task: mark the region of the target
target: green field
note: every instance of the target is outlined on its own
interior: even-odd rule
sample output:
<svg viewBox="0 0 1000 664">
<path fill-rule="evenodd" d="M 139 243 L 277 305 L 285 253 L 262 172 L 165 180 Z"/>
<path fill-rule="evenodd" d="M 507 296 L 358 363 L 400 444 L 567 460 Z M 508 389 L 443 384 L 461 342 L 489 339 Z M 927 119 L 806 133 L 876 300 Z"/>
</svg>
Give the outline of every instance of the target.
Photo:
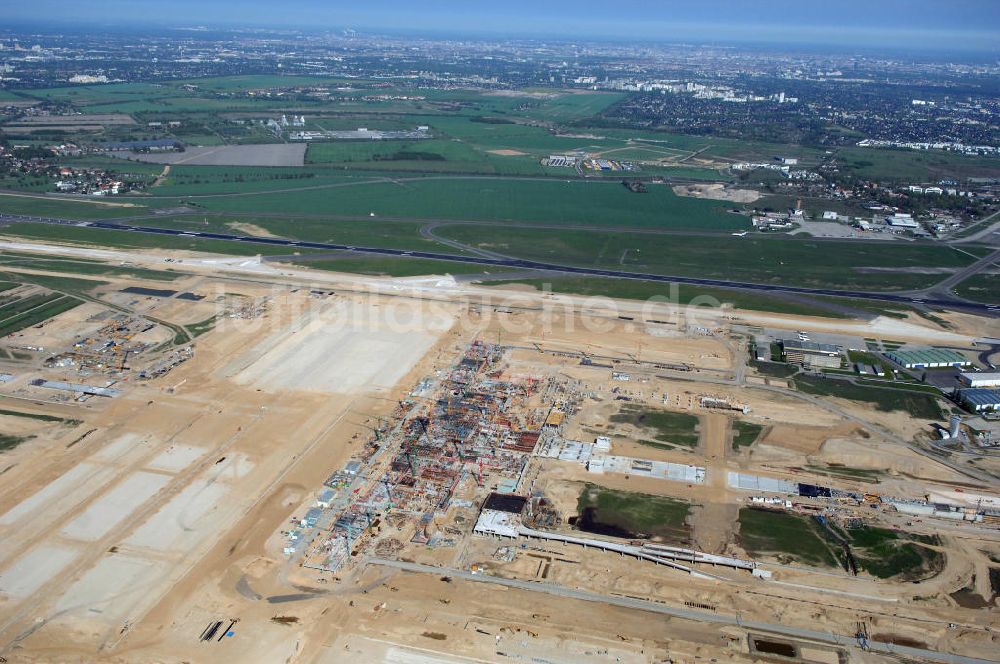
<svg viewBox="0 0 1000 664">
<path fill-rule="evenodd" d="M 763 426 L 755 423 L 738 420 L 732 422 L 733 435 L 732 444 L 732 450 L 738 451 L 742 448 L 751 446 L 756 442 L 764 428 Z"/>
<path fill-rule="evenodd" d="M 427 251 L 443 251 L 453 254 L 462 254 L 458 249 L 445 248 L 435 241 L 422 237 L 419 232 L 421 222 L 403 221 L 391 221 L 379 219 L 337 220 L 286 217 L 277 215 L 265 217 L 243 217 L 220 215 L 208 215 L 202 216 L 184 215 L 157 218 L 148 223 L 159 228 L 173 228 L 187 231 L 204 232 L 235 233 L 243 235 L 253 234 L 246 224 L 259 227 L 273 234 L 284 238 L 372 247 Z M 227 242 L 231 245 L 240 244 L 235 242 Z M 231 252 L 219 249 L 224 253 Z"/>
<path fill-rule="evenodd" d="M 692 505 L 686 501 L 666 497 L 608 489 L 587 483 L 579 496 L 577 509 L 580 516 L 576 525 L 582 529 L 593 526 L 589 531 L 626 537 L 642 536 L 674 543 L 681 543 L 687 541 L 689 530 L 686 521 Z"/>
<path fill-rule="evenodd" d="M 372 275 L 384 275 L 396 277 L 405 277 L 429 275 L 462 274 L 483 274 L 482 266 L 455 262 L 410 258 L 398 258 L 361 255 L 354 256 L 345 254 L 343 258 L 301 261 L 295 262 L 298 266 L 321 270 Z"/>
<path fill-rule="evenodd" d="M 0 212 L 8 214 L 76 219 L 92 219 L 113 218 L 138 215 L 148 212 L 145 207 L 130 201 L 130 206 L 100 204 L 92 201 L 71 199 L 45 198 L 34 196 L 22 196 L 6 194 L 0 194 Z"/>
<path fill-rule="evenodd" d="M 554 292 L 637 300 L 649 300 L 653 298 L 663 298 L 667 301 L 682 305 L 692 304 L 712 307 L 717 303 L 730 305 L 740 309 L 836 318 L 845 316 L 819 304 L 815 306 L 798 300 L 791 300 L 758 292 L 680 284 L 596 277 L 556 277 L 542 279 L 520 279 L 512 281 L 485 281 L 483 285 L 500 286 L 516 283 L 530 285 L 537 289 Z"/>
<path fill-rule="evenodd" d="M 220 240 L 200 239 L 188 237 L 159 235 L 71 226 L 61 226 L 41 224 L 20 223 L 3 229 L 6 235 L 40 240 L 61 241 L 104 247 L 129 248 L 156 248 L 186 250 L 245 256 L 262 255 L 289 254 L 288 248 Z"/>
<path fill-rule="evenodd" d="M 847 467 L 842 464 L 831 463 L 824 465 L 818 465 L 810 464 L 805 467 L 814 473 L 843 478 L 877 483 L 880 477 L 884 474 L 883 471 L 872 469 L 864 469 Z"/>
<path fill-rule="evenodd" d="M 3 433 L 0 433 L 0 453 L 12 450 L 21 444 L 33 438 L 33 436 L 20 436 Z"/>
<path fill-rule="evenodd" d="M 971 157 L 939 151 L 921 151 L 848 147 L 837 150 L 838 163 L 842 164 L 846 172 L 861 178 L 895 181 L 906 183 L 935 181 L 944 178 L 964 179 L 973 177 L 1000 178 L 1000 160 L 982 157 Z"/>
<path fill-rule="evenodd" d="M 310 144 L 307 153 L 307 163 L 364 165 L 368 169 L 418 169 L 491 173 L 497 172 L 485 158 L 483 154 L 463 143 L 454 140 L 429 139 L 406 141 L 340 141 Z"/>
<path fill-rule="evenodd" d="M 905 581 L 914 581 L 927 578 L 939 572 L 944 567 L 944 555 L 934 550 L 920 545 L 915 536 L 910 536 L 903 532 L 873 527 L 864 527 L 848 530 L 852 550 L 859 565 L 875 577 L 884 579 L 898 577 Z M 937 544 L 936 538 L 923 543 Z"/>
<path fill-rule="evenodd" d="M 974 258 L 962 252 L 937 245 L 872 243 L 844 241 L 821 241 L 793 238 L 737 238 L 729 236 L 665 235 L 595 231 L 568 233 L 556 230 L 514 227 L 500 228 L 460 225 L 436 228 L 436 234 L 468 245 L 529 259 L 573 265 L 681 276 L 702 277 L 768 284 L 793 282 L 800 286 L 881 291 L 928 287 L 942 279 L 938 274 L 920 274 L 903 271 L 915 267 L 937 267 L 958 268 L 969 264 Z M 872 267 L 899 268 L 900 272 L 865 272 L 859 268 Z"/>
<path fill-rule="evenodd" d="M 197 197 L 224 194 L 255 194 L 284 190 L 298 190 L 335 185 L 351 185 L 364 180 L 328 168 L 250 167 L 233 166 L 229 167 L 176 165 L 171 167 L 170 175 L 159 186 L 148 189 L 142 198 L 154 204 L 171 197 Z"/>
<path fill-rule="evenodd" d="M 22 283 L 39 285 L 50 290 L 72 295 L 87 295 L 95 288 L 108 284 L 103 281 L 65 276 L 45 275 L 25 273 L 8 273 L 0 272 L 0 276 L 9 280 L 15 280 Z"/>
<path fill-rule="evenodd" d="M 1000 273 L 992 272 L 985 272 L 974 275 L 951 289 L 957 295 L 968 300 L 990 304 L 1000 303 Z"/>
<path fill-rule="evenodd" d="M 810 517 L 782 512 L 751 508 L 741 508 L 739 514 L 739 538 L 742 547 L 753 557 L 774 556 L 785 562 L 795 562 L 824 567 L 838 567 L 838 560 L 836 550 L 827 539 L 822 528 Z"/>
<path fill-rule="evenodd" d="M 174 165 L 161 186 L 117 199 L 137 207 L 118 207 L 68 199 L 0 196 L 0 212 L 85 220 L 139 215 L 184 204 L 204 214 L 156 217 L 149 225 L 229 231 L 246 222 L 287 238 L 410 250 L 429 249 L 457 253 L 419 235 L 419 223 L 429 220 L 497 222 L 495 226 L 455 225 L 434 231 L 457 241 L 519 257 L 575 265 L 679 276 L 830 288 L 886 291 L 925 288 L 944 278 L 919 268 L 960 268 L 972 261 L 972 255 L 929 244 L 833 242 L 777 237 L 730 238 L 729 232 L 748 229 L 748 217 L 727 211 L 741 205 L 675 196 L 668 186 L 650 185 L 648 193 L 631 194 L 618 180 L 631 174 L 609 173 L 580 178 L 573 168 L 541 167 L 544 156 L 581 151 L 608 159 L 645 161 L 638 175 L 715 180 L 733 180 L 688 158 L 692 156 L 761 161 L 783 153 L 815 166 L 830 157 L 823 149 L 609 126 L 601 114 L 627 95 L 603 92 L 543 88 L 509 91 L 424 89 L 410 83 L 314 76 L 249 75 L 151 83 L 71 86 L 18 92 L 16 96 L 67 103 L 84 113 L 131 112 L 136 125 L 108 126 L 98 139 L 151 138 L 150 121 L 180 120 L 180 129 L 158 132 L 202 144 L 277 142 L 258 120 L 286 113 L 306 115 L 306 129 L 430 127 L 430 140 L 310 142 L 304 168 Z M 943 153 L 844 147 L 833 154 L 844 173 L 864 177 L 886 175 L 914 181 L 995 175 L 1000 161 Z M 3 230 L 5 235 L 119 247 L 209 251 L 237 255 L 281 255 L 283 248 L 80 228 L 17 224 Z M 830 317 L 850 317 L 859 309 L 903 317 L 906 306 L 777 296 L 747 291 L 681 286 L 677 299 L 682 304 L 699 298 L 745 309 Z M 481 273 L 471 265 L 347 255 L 309 263 L 313 268 L 377 274 Z M 660 283 L 610 279 L 563 277 L 526 282 L 537 286 L 548 281 L 554 291 L 637 299 L 669 294 Z M 68 165 L 98 165 L 150 181 L 162 167 L 94 155 L 61 159 Z M 995 275 L 978 275 L 955 288 L 959 295 L 986 302 L 998 300 Z M 21 178 L 0 184 L 39 193 L 51 184 L 43 179 Z M 327 86 L 330 95 L 322 100 L 287 89 L 297 86 Z M 620 231 L 629 227 L 682 232 L 677 234 L 633 234 Z M 80 264 L 80 273 L 119 275 L 127 273 Z M 34 262 L 35 268 L 72 271 L 70 265 Z M 574 225 L 615 229 L 604 233 L 569 230 Z M 565 229 L 522 228 L 509 225 L 559 225 Z M 395 95 L 406 99 L 361 99 L 368 95 Z M 774 196 L 760 200 L 788 205 L 787 197 Z M 284 87 L 281 97 L 247 91 L 272 92 Z"/>
<path fill-rule="evenodd" d="M 719 202 L 678 197 L 666 186 L 651 187 L 647 194 L 632 194 L 617 181 L 571 180 L 521 180 L 506 178 L 437 178 L 428 176 L 405 179 L 370 181 L 360 179 L 348 186 L 306 189 L 284 193 L 263 193 L 234 196 L 200 196 L 196 203 L 208 210 L 224 212 L 279 213 L 294 215 L 329 215 L 366 217 L 373 213 L 379 217 L 460 220 L 513 221 L 555 224 L 579 224 L 614 227 L 639 227 L 728 231 L 744 229 L 749 225 L 747 217 L 725 213 L 726 206 Z"/>
<path fill-rule="evenodd" d="M 28 296 L 0 306 L 0 338 L 40 323 L 71 309 L 82 303 L 79 299 L 57 293 L 48 293 Z"/>
<path fill-rule="evenodd" d="M 36 413 L 29 413 L 21 411 L 16 411 L 5 409 L 0 409 L 0 416 L 7 416 L 18 417 L 53 423 L 65 423 L 73 425 L 80 423 L 80 420 L 62 418 L 60 417 Z"/>
<path fill-rule="evenodd" d="M 799 375 L 794 380 L 795 388 L 809 394 L 834 397 L 868 403 L 883 411 L 898 410 L 908 412 L 915 418 L 940 421 L 944 416 L 934 396 L 895 388 L 883 388 L 866 385 L 855 385 L 845 380 Z"/>
<path fill-rule="evenodd" d="M 0 268 L 17 272 L 18 268 L 85 275 L 95 275 L 129 277 L 142 279 L 168 281 L 175 279 L 180 275 L 175 273 L 134 267 L 125 267 L 113 265 L 103 262 L 76 258 L 40 257 L 36 255 L 4 251 L 0 251 Z"/>
<path fill-rule="evenodd" d="M 799 367 L 797 366 L 779 362 L 759 362 L 752 360 L 750 364 L 757 372 L 763 375 L 776 378 L 787 378 L 794 375 L 799 372 Z"/>
<path fill-rule="evenodd" d="M 624 405 L 620 411 L 610 417 L 610 422 L 618 424 L 627 424 L 640 429 L 647 429 L 653 431 L 655 440 L 660 442 L 692 448 L 698 445 L 699 435 L 697 431 L 699 420 L 696 416 L 662 410 L 651 409 L 632 405 Z"/>
</svg>

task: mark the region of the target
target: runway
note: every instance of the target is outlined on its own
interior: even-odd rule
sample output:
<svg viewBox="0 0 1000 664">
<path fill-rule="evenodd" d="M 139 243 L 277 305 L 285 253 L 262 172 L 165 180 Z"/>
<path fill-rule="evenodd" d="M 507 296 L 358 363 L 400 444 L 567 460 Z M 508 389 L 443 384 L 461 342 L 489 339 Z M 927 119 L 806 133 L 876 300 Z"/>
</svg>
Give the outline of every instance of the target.
<svg viewBox="0 0 1000 664">
<path fill-rule="evenodd" d="M 497 267 L 512 271 L 530 270 L 664 283 L 672 283 L 776 293 L 855 298 L 913 305 L 924 305 L 985 315 L 1000 315 L 1000 304 L 986 304 L 969 302 L 939 295 L 927 297 L 888 293 L 814 288 L 645 273 L 575 266 L 513 258 L 481 256 L 461 256 L 453 254 L 295 240 L 273 237 L 261 237 L 209 232 L 201 232 L 162 228 L 104 221 L 84 221 L 10 215 L 0 215 L 0 222 L 22 222 L 56 224 L 110 230 L 248 243 L 297 249 L 313 249 L 329 251 L 348 251 L 363 254 L 422 259 Z"/>
</svg>

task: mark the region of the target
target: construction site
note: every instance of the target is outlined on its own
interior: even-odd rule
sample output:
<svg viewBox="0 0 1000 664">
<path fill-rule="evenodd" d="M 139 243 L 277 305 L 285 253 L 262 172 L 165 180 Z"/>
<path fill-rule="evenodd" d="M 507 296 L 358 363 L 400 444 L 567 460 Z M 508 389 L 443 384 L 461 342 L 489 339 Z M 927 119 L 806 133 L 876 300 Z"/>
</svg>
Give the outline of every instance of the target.
<svg viewBox="0 0 1000 664">
<path fill-rule="evenodd" d="M 171 287 L 134 277 L 102 276 L 85 303 L 4 340 L 4 346 L 36 349 L 0 362 L 1 424 L 21 441 L 0 456 L 0 655 L 9 662 L 114 661 L 468 662 L 695 661 L 875 662 L 888 658 L 977 664 L 995 659 L 1000 578 L 1000 460 L 987 454 L 943 457 L 928 443 L 941 423 L 857 401 L 802 393 L 789 379 L 760 372 L 741 326 L 758 323 L 790 330 L 827 330 L 954 343 L 979 338 L 971 321 L 956 318 L 948 331 L 914 320 L 867 324 L 723 309 L 689 320 L 678 309 L 482 287 L 442 279 L 361 277 L 174 253 Z M 163 255 L 130 251 L 127 259 L 143 269 L 163 264 Z"/>
</svg>

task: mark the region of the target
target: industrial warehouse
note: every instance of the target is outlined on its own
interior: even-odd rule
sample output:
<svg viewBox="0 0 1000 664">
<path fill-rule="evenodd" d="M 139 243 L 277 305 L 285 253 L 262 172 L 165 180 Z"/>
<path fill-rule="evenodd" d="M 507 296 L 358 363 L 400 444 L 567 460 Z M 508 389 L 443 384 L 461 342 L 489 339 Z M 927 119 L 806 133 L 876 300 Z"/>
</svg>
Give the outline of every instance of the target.
<svg viewBox="0 0 1000 664">
<path fill-rule="evenodd" d="M 954 367 L 970 367 L 973 363 L 959 352 L 949 349 L 929 348 L 927 349 L 897 350 L 887 351 L 886 356 L 894 362 L 907 369 L 914 369 Z"/>
</svg>

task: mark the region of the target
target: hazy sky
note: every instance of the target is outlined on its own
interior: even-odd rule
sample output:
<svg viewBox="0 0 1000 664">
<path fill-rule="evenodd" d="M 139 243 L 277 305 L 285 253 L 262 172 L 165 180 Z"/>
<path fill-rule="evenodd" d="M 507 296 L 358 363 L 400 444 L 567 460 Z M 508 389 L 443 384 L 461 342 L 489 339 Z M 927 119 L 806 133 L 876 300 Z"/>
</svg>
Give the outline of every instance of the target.
<svg viewBox="0 0 1000 664">
<path fill-rule="evenodd" d="M 5 21 L 58 20 L 72 23 L 117 24 L 159 24 L 165 27 L 199 24 L 329 28 L 351 27 L 370 30 L 413 30 L 486 34 L 592 38 L 597 37 L 675 40 L 764 42 L 785 41 L 792 44 L 831 44 L 996 51 L 1000 46 L 1000 0 L 655 0 L 644 2 L 615 2 L 607 0 L 350 0 L 85 0 L 34 0 L 30 2 L 5 2 Z"/>
</svg>

